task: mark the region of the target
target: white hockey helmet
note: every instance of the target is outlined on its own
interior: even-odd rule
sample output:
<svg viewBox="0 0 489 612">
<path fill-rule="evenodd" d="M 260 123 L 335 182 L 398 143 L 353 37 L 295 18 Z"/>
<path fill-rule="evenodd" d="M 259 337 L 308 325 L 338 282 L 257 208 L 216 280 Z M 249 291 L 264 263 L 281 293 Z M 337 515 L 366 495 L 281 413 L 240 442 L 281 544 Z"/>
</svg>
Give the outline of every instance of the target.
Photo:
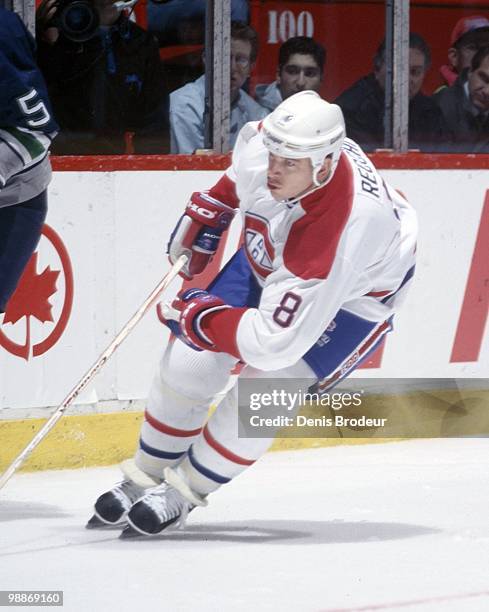
<svg viewBox="0 0 489 612">
<path fill-rule="evenodd" d="M 276 109 L 263 120 L 262 127 L 264 143 L 269 152 L 281 157 L 296 159 L 303 158 L 310 158 L 313 166 L 313 181 L 316 186 L 320 185 L 317 179 L 317 175 L 326 157 L 332 155 L 332 175 L 338 162 L 345 134 L 345 126 L 343 114 L 339 106 L 325 102 L 316 91 L 308 90 L 294 94 L 281 103 Z"/>
</svg>

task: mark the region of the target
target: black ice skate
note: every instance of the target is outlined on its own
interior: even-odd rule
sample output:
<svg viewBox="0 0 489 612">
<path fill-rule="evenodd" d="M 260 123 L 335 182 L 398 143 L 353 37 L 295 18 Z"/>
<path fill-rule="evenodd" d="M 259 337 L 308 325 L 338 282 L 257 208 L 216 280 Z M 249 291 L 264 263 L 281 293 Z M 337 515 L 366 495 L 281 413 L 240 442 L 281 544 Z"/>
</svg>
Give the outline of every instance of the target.
<svg viewBox="0 0 489 612">
<path fill-rule="evenodd" d="M 170 526 L 183 527 L 188 514 L 196 505 L 203 506 L 208 504 L 204 498 L 193 492 L 177 472 L 167 467 L 164 472 L 165 482 L 151 489 L 132 506 L 126 517 L 128 525 L 121 534 L 121 538 L 127 538 L 140 535 L 149 536 L 157 535 Z"/>
<path fill-rule="evenodd" d="M 136 500 L 143 496 L 148 487 L 154 487 L 158 482 L 137 468 L 132 459 L 122 462 L 120 466 L 125 476 L 124 480 L 111 489 L 100 496 L 95 503 L 94 510 L 94 514 L 87 524 L 86 528 L 98 528 L 112 526 L 121 526 L 126 524 L 126 515 Z"/>
<path fill-rule="evenodd" d="M 166 483 L 163 483 L 148 492 L 132 506 L 127 516 L 128 529 L 128 533 L 124 534 L 126 538 L 132 531 L 130 527 L 140 534 L 145 535 L 155 535 L 159 533 L 169 526 L 180 520 L 183 522 L 191 507 L 189 503 L 181 494 L 181 493 Z"/>
<path fill-rule="evenodd" d="M 95 503 L 94 508 L 94 514 L 87 524 L 86 528 L 95 528 L 109 526 L 115 526 L 125 524 L 126 515 L 135 501 L 144 495 L 145 489 L 128 480 L 124 480 L 100 496 Z"/>
</svg>

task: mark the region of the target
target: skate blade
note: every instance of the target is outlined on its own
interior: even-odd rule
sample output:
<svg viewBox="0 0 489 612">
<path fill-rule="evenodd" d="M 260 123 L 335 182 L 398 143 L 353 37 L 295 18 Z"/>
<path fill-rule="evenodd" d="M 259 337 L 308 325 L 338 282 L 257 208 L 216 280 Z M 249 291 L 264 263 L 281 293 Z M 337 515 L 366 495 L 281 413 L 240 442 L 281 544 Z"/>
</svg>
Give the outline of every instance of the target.
<svg viewBox="0 0 489 612">
<path fill-rule="evenodd" d="M 178 526 L 178 516 L 177 518 L 171 519 L 165 523 L 163 525 L 159 531 L 155 533 L 150 533 L 144 532 L 133 526 L 133 525 L 130 521 L 127 525 L 122 531 L 119 537 L 121 539 L 146 538 L 153 538 L 164 535 L 164 532 L 174 532 L 180 530 Z"/>
<path fill-rule="evenodd" d="M 122 531 L 119 536 L 119 539 L 125 540 L 123 539 L 145 538 L 150 537 L 148 533 L 148 535 L 143 534 L 135 529 L 131 526 L 130 525 L 126 525 L 126 526 Z"/>
<path fill-rule="evenodd" d="M 107 530 L 114 529 L 119 529 L 127 524 L 125 522 L 121 522 L 113 524 L 110 524 L 103 521 L 97 516 L 93 515 L 90 519 L 85 526 L 86 529 L 103 529 Z"/>
</svg>

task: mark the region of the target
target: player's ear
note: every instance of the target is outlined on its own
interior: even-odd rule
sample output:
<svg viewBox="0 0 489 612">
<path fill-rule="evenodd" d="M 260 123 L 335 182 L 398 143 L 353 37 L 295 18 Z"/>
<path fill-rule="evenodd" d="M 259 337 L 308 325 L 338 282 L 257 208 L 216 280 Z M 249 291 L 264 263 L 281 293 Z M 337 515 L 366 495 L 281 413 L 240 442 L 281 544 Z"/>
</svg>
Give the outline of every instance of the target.
<svg viewBox="0 0 489 612">
<path fill-rule="evenodd" d="M 330 154 L 329 156 L 325 158 L 321 167 L 317 175 L 317 180 L 318 178 L 319 183 L 323 183 L 329 176 L 331 172 L 333 161 L 332 162 L 332 157 Z"/>
</svg>

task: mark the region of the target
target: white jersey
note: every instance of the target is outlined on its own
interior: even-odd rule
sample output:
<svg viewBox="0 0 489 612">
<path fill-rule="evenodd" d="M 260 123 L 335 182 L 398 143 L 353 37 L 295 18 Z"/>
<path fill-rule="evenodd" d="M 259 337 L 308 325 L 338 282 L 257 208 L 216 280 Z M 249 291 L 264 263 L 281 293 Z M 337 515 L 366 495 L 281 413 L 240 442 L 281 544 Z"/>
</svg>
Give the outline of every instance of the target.
<svg viewBox="0 0 489 612">
<path fill-rule="evenodd" d="M 224 202 L 238 203 L 243 217 L 246 254 L 257 281 L 263 287 L 259 308 L 248 308 L 229 332 L 235 335 L 234 342 L 243 361 L 257 368 L 271 370 L 287 367 L 298 361 L 318 340 L 341 308 L 374 323 L 385 321 L 394 314 L 414 267 L 417 229 L 416 213 L 404 198 L 386 184 L 371 162 L 355 142 L 346 138 L 335 173 L 328 183 L 295 202 L 276 202 L 267 187 L 268 152 L 263 143 L 259 122 L 248 123 L 242 130 L 234 150 L 232 164 L 225 176 L 210 192 Z"/>
</svg>

